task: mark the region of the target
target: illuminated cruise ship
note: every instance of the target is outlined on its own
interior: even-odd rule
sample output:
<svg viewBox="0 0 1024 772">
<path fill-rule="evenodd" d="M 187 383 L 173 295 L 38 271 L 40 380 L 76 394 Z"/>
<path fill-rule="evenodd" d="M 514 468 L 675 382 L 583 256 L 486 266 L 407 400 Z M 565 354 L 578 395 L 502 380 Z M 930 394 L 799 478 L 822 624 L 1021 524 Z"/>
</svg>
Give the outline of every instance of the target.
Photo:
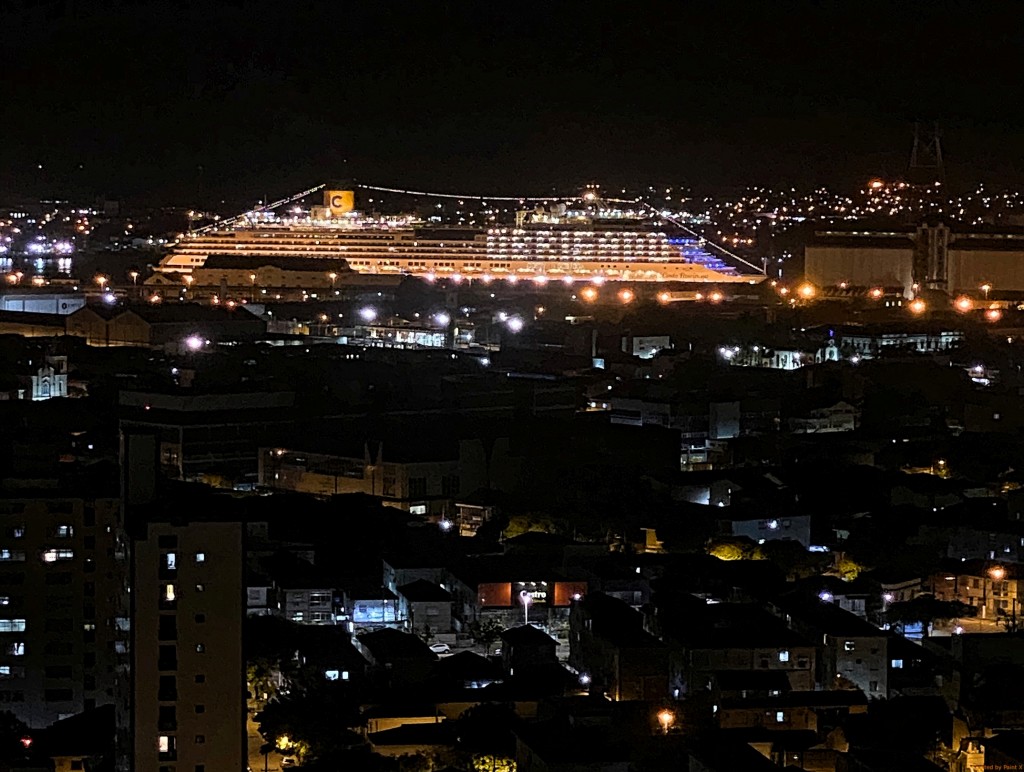
<svg viewBox="0 0 1024 772">
<path fill-rule="evenodd" d="M 354 272 L 382 275 L 418 275 L 427 278 L 537 280 L 675 281 L 709 283 L 737 282 L 756 283 L 765 278 L 760 274 L 742 274 L 724 260 L 709 253 L 701 239 L 673 232 L 661 218 L 633 212 L 597 209 L 573 211 L 562 205 L 518 214 L 514 227 L 459 228 L 427 223 L 412 217 L 370 217 L 355 211 L 352 191 L 325 191 L 324 205 L 280 217 L 268 211 L 245 215 L 215 227 L 182 236 L 156 269 L 165 274 L 189 274 L 213 256 L 251 257 L 254 265 L 272 258 L 322 258 L 336 262 L 342 259 Z"/>
</svg>

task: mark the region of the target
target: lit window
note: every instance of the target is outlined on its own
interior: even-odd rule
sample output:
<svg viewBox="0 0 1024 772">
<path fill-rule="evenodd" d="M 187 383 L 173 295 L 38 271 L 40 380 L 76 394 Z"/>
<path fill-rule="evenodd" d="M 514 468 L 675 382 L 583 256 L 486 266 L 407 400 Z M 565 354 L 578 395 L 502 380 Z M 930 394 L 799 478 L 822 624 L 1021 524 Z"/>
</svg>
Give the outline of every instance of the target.
<svg viewBox="0 0 1024 772">
<path fill-rule="evenodd" d="M 341 674 L 341 680 L 348 681 L 350 677 L 349 671 L 342 671 Z"/>
<path fill-rule="evenodd" d="M 70 538 L 73 534 L 73 526 L 65 524 L 57 526 L 56 532 L 56 536 L 62 538 Z"/>
<path fill-rule="evenodd" d="M 903 669 L 903 659 L 891 659 L 891 667 L 894 669 Z"/>
<path fill-rule="evenodd" d="M 6 646 L 6 653 L 11 656 L 25 656 L 25 642 L 12 642 Z"/>
<path fill-rule="evenodd" d="M 195 588 L 196 592 L 204 592 L 205 590 L 205 585 L 201 583 L 195 585 Z"/>
<path fill-rule="evenodd" d="M 785 663 L 790 661 L 790 652 L 787 650 L 783 650 L 779 652 L 778 657 L 779 661 Z"/>
<path fill-rule="evenodd" d="M 844 643 L 844 651 L 849 652 L 855 651 L 855 642 L 851 640 L 846 640 Z"/>
<path fill-rule="evenodd" d="M 0 549 L 0 561 L 25 562 L 25 552 L 21 551 L 5 549 Z"/>
<path fill-rule="evenodd" d="M 11 667 L 8 665 L 2 665 L 0 668 L 0 676 L 11 676 Z"/>
<path fill-rule="evenodd" d="M 171 737 L 166 735 L 160 735 L 158 738 L 158 751 L 161 753 L 169 753 L 172 745 L 171 741 Z"/>
<path fill-rule="evenodd" d="M 204 653 L 205 651 L 205 645 L 202 643 L 197 643 L 195 646 L 195 651 L 198 653 Z"/>
<path fill-rule="evenodd" d="M 45 551 L 44 550 L 42 557 L 44 562 L 51 563 L 59 561 L 74 559 L 74 551 L 70 549 L 50 549 Z"/>
<path fill-rule="evenodd" d="M 197 552 L 195 556 L 195 563 L 204 563 L 206 558 L 204 552 Z"/>
<path fill-rule="evenodd" d="M 785 720 L 785 715 L 784 711 L 777 711 L 775 715 L 775 719 L 777 723 L 783 723 Z"/>
<path fill-rule="evenodd" d="M 170 552 L 165 554 L 165 565 L 168 570 L 176 570 L 176 553 Z"/>
<path fill-rule="evenodd" d="M 339 680 L 340 675 L 340 671 L 336 670 L 325 670 L 325 678 L 330 681 L 335 681 Z"/>
<path fill-rule="evenodd" d="M 175 584 L 166 584 L 164 591 L 164 600 L 170 602 L 175 601 L 176 597 L 175 588 Z"/>
<path fill-rule="evenodd" d="M 0 632 L 24 632 L 26 629 L 26 619 L 0 619 Z"/>
<path fill-rule="evenodd" d="M 8 596 L 0 596 L 0 606 L 8 606 L 11 602 L 11 598 Z"/>
<path fill-rule="evenodd" d="M 25 530 L 24 526 L 20 526 L 12 528 L 12 536 L 17 539 L 24 538 Z"/>
</svg>

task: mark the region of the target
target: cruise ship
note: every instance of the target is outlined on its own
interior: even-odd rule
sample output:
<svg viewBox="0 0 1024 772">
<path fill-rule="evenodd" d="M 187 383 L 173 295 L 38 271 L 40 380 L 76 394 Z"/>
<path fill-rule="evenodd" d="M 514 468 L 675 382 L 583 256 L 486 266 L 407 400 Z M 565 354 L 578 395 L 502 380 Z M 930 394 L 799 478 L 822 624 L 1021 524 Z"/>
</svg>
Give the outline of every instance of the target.
<svg viewBox="0 0 1024 772">
<path fill-rule="evenodd" d="M 416 275 L 428 278 L 531 280 L 666 281 L 705 283 L 757 283 L 765 277 L 761 274 L 745 274 L 707 251 L 702 240 L 685 234 L 659 217 L 591 206 L 573 210 L 562 203 L 517 214 L 515 225 L 471 229 L 428 223 L 411 216 L 371 216 L 355 211 L 353 191 L 325 191 L 323 205 L 279 215 L 266 210 L 241 216 L 218 226 L 183 235 L 156 268 L 162 274 L 188 274 L 203 267 L 210 257 L 251 258 L 254 266 L 275 258 L 321 258 L 336 265 L 341 260 L 354 272 L 381 275 Z"/>
</svg>

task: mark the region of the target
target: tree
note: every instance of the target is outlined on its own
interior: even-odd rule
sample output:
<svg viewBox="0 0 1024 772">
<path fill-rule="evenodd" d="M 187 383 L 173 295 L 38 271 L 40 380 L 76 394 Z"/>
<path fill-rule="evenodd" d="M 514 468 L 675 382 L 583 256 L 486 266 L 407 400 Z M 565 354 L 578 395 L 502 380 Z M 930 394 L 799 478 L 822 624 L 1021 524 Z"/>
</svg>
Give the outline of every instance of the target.
<svg viewBox="0 0 1024 772">
<path fill-rule="evenodd" d="M 742 537 L 734 538 L 725 537 L 712 540 L 707 547 L 707 554 L 728 561 L 749 559 L 753 558 L 755 545 L 751 540 Z"/>
<path fill-rule="evenodd" d="M 18 757 L 24 757 L 26 750 L 22 742 L 23 738 L 32 737 L 28 726 L 9 711 L 0 711 L 0 759 L 8 760 Z"/>
<path fill-rule="evenodd" d="M 788 540 L 771 540 L 755 548 L 753 556 L 756 559 L 763 559 L 772 563 L 784 574 L 788 577 L 804 577 L 818 574 L 824 561 L 821 555 L 808 552 L 799 542 Z"/>
<path fill-rule="evenodd" d="M 420 631 L 419 637 L 428 644 L 433 643 L 436 638 L 436 636 L 433 630 L 429 624 L 425 623 L 422 627 Z"/>
<path fill-rule="evenodd" d="M 318 689 L 286 695 L 269 702 L 255 718 L 264 739 L 286 753 L 294 752 L 300 761 L 332 758 L 339 753 L 347 752 L 363 743 L 362 738 L 356 733 L 344 729 L 362 726 L 358 705 L 346 698 L 344 691 L 333 684 L 326 684 Z"/>
<path fill-rule="evenodd" d="M 477 620 L 470 624 L 469 631 L 471 636 L 476 643 L 484 647 L 489 654 L 491 647 L 499 638 L 501 633 L 504 629 L 504 625 L 496 619 L 485 619 L 483 620 Z"/>
<path fill-rule="evenodd" d="M 456 720 L 459 749 L 470 753 L 471 766 L 474 772 L 512 772 L 515 768 L 515 739 L 512 731 L 519 719 L 512 705 L 504 703 L 483 703 L 467 709 Z"/>
<path fill-rule="evenodd" d="M 852 581 L 856 579 L 862 571 L 866 571 L 867 567 L 853 559 L 848 555 L 844 555 L 836 560 L 835 571 L 843 581 Z"/>
<path fill-rule="evenodd" d="M 924 626 L 926 636 L 928 627 L 937 621 L 951 620 L 960 617 L 971 617 L 977 614 L 976 608 L 958 601 L 939 601 L 934 595 L 924 594 L 909 601 L 897 602 L 890 605 L 885 612 L 887 621 L 891 624 L 902 625 L 913 623 L 920 623 Z"/>
</svg>

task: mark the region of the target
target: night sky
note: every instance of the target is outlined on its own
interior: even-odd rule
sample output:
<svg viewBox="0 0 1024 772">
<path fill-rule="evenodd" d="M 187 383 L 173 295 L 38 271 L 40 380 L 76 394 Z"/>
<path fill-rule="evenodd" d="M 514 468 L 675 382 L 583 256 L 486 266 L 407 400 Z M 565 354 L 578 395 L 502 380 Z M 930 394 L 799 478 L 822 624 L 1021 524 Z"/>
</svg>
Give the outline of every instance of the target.
<svg viewBox="0 0 1024 772">
<path fill-rule="evenodd" d="M 274 3 L 221 0 L 1 0 L 0 18 L 0 200 L 39 195 L 106 196 L 156 203 L 206 203 L 288 193 L 332 177 L 468 192 L 538 193 L 594 180 L 610 184 L 681 183 L 712 194 L 747 184 L 852 186 L 873 175 L 905 172 L 915 118 L 941 121 L 949 182 L 1024 183 L 1024 33 L 1017 3 L 707 2 L 533 3 L 280 0 Z"/>
</svg>

